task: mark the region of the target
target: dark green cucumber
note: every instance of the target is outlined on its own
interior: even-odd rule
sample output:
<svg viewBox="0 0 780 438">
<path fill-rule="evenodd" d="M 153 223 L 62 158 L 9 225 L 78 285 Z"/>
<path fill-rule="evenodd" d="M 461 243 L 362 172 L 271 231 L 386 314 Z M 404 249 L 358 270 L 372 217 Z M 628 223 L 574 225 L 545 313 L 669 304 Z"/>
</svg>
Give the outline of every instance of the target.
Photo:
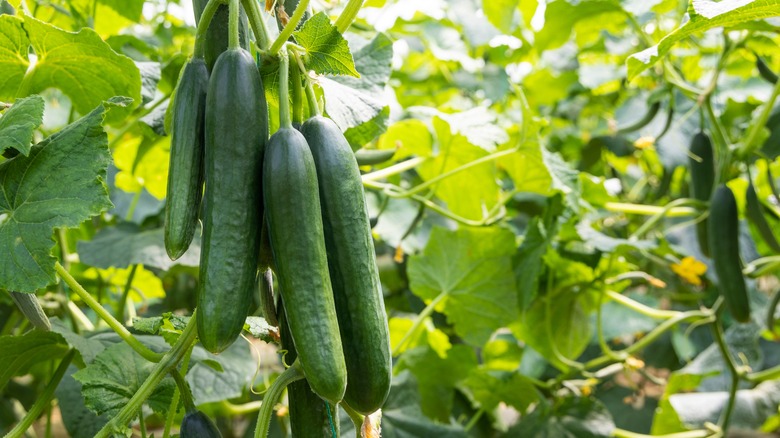
<svg viewBox="0 0 780 438">
<path fill-rule="evenodd" d="M 693 137 L 690 148 L 689 164 L 690 170 L 690 186 L 691 196 L 695 199 L 706 202 L 710 199 L 715 182 L 715 168 L 713 148 L 710 138 L 703 132 L 699 132 Z M 696 224 L 697 238 L 702 254 L 709 257 L 710 251 L 707 235 L 708 221 L 705 219 Z"/>
<path fill-rule="evenodd" d="M 631 124 L 627 126 L 619 128 L 616 133 L 618 135 L 622 135 L 638 131 L 648 125 L 655 117 L 659 111 L 661 106 L 661 102 L 657 101 L 650 106 L 645 114 L 642 118 Z"/>
<path fill-rule="evenodd" d="M 287 16 L 287 18 L 292 17 L 300 1 L 301 0 L 285 0 L 281 1 L 277 1 L 277 5 L 283 4 L 284 11 Z M 282 23 L 281 16 L 278 11 L 274 11 L 274 15 L 276 16 L 277 25 L 280 31 L 284 28 L 285 23 Z M 304 14 L 304 15 L 297 27 L 299 28 L 310 18 L 310 14 L 308 10 Z"/>
<path fill-rule="evenodd" d="M 9 292 L 11 297 L 21 312 L 36 329 L 44 331 L 51 331 L 51 326 L 50 321 L 44 312 L 36 295 L 35 294 L 14 292 Z"/>
<path fill-rule="evenodd" d="M 205 414 L 199 410 L 197 411 L 189 412 L 185 415 L 180 428 L 180 438 L 221 438 L 222 436 L 219 430 L 212 420 Z"/>
<path fill-rule="evenodd" d="M 287 316 L 290 329 L 304 374 L 315 393 L 327 401 L 338 403 L 344 396 L 347 376 L 329 274 L 315 165 L 307 143 L 302 134 L 292 128 L 282 128 L 271 137 L 266 148 L 263 173 L 263 191 L 271 245 L 281 297 L 289 310 Z"/>
<path fill-rule="evenodd" d="M 776 84 L 778 80 L 777 74 L 773 71 L 771 69 L 760 56 L 756 55 L 756 65 L 760 75 L 763 79 L 772 84 Z"/>
<path fill-rule="evenodd" d="M 739 247 L 739 225 L 737 204 L 733 192 L 726 185 L 721 185 L 716 190 L 711 200 L 708 230 L 710 248 L 718 280 L 718 287 L 733 317 L 740 322 L 750 322 L 750 305 L 746 285 L 742 271 Z"/>
<path fill-rule="evenodd" d="M 358 166 L 377 165 L 389 161 L 394 157 L 396 150 L 394 149 L 368 150 L 366 149 L 362 149 L 355 152 L 355 156 Z"/>
<path fill-rule="evenodd" d="M 14 7 L 9 3 L 5 0 L 1 0 L 0 3 L 0 15 L 6 14 L 9 15 L 15 15 L 16 12 Z"/>
<path fill-rule="evenodd" d="M 204 56 L 209 71 L 211 71 L 220 54 L 227 50 L 229 41 L 229 8 L 227 4 L 223 4 L 218 7 L 206 32 L 204 48 Z M 245 12 L 242 6 L 240 10 L 239 33 L 239 38 L 242 49 L 249 49 L 248 20 Z M 208 0 L 193 0 L 193 6 L 196 23 L 198 23 Z"/>
<path fill-rule="evenodd" d="M 291 383 L 287 388 L 289 414 L 292 436 L 296 438 L 320 438 L 333 436 L 333 431 L 335 428 L 337 437 L 339 426 L 336 405 L 330 405 L 314 393 L 305 379 Z M 287 350 L 283 358 L 286 364 L 292 364 L 298 356 L 287 324 L 284 308 L 280 306 L 279 316 L 280 320 L 280 334 L 282 350 Z M 330 416 L 327 410 L 330 409 Z"/>
<path fill-rule="evenodd" d="M 389 393 L 392 368 L 388 326 L 367 209 L 359 169 L 351 147 L 339 128 L 332 120 L 322 117 L 313 117 L 302 125 L 301 130 L 311 149 L 317 171 L 330 276 L 335 300 L 338 320 L 347 368 L 348 382 L 344 400 L 353 409 L 364 414 L 370 414 L 381 407 Z"/>
<path fill-rule="evenodd" d="M 190 246 L 197 224 L 203 190 L 203 158 L 204 154 L 206 94 L 208 87 L 208 70 L 203 59 L 193 58 L 185 66 L 177 87 L 172 113 L 170 161 L 165 212 L 165 247 L 170 259 L 175 260 L 182 256 Z"/>
<path fill-rule="evenodd" d="M 229 50 L 220 55 L 209 81 L 205 122 L 205 189 L 197 323 L 200 341 L 206 349 L 214 353 L 221 352 L 235 341 L 243 328 L 255 288 L 260 242 L 260 223 L 262 219 L 262 193 L 258 188 L 261 183 L 262 159 L 268 133 L 267 107 L 261 78 L 252 56 L 243 49 Z"/>
<path fill-rule="evenodd" d="M 746 192 L 746 215 L 749 221 L 755 225 L 764 241 L 774 253 L 780 253 L 780 245 L 771 227 L 763 213 L 763 209 L 751 180 Z"/>
</svg>

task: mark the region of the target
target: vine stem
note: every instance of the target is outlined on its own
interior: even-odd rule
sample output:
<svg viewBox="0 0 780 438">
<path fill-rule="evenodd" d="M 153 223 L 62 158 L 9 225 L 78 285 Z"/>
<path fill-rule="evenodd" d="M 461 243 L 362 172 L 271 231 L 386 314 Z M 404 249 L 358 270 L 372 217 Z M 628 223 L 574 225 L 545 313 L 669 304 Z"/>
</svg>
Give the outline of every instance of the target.
<svg viewBox="0 0 780 438">
<path fill-rule="evenodd" d="M 222 0 L 209 0 L 202 13 L 197 26 L 195 44 L 193 53 L 193 57 L 196 58 L 203 59 L 204 55 L 205 37 L 208 28 L 218 7 L 223 4 Z"/>
<path fill-rule="evenodd" d="M 727 404 L 720 417 L 719 425 L 724 432 L 727 432 L 736 401 L 736 395 L 741 375 L 728 348 L 720 322 L 716 319 L 712 327 L 713 336 L 730 373 L 731 377 L 731 385 L 729 389 L 729 395 Z"/>
<path fill-rule="evenodd" d="M 174 368 L 170 372 L 176 384 L 187 413 L 191 413 L 197 410 L 193 400 L 192 394 L 190 390 L 189 386 L 186 381 L 182 375 L 178 370 Z"/>
<path fill-rule="evenodd" d="M 124 319 L 125 309 L 129 294 L 132 288 L 132 284 L 139 265 L 135 263 L 131 268 L 130 272 L 126 281 L 121 299 L 117 306 L 116 316 L 115 314 L 116 319 L 120 321 Z"/>
<path fill-rule="evenodd" d="M 294 124 L 300 125 L 303 121 L 303 101 L 300 70 L 297 64 L 291 64 L 289 69 L 290 79 L 292 86 L 291 95 L 292 93 L 292 119 Z M 287 56 L 294 56 L 292 51 L 290 51 Z"/>
<path fill-rule="evenodd" d="M 363 424 L 365 420 L 365 416 L 356 411 L 349 406 L 345 403 L 340 404 L 352 421 L 355 427 L 356 435 L 360 437 L 360 432 L 362 428 Z"/>
<path fill-rule="evenodd" d="M 679 317 L 683 312 L 666 310 L 661 310 L 650 307 L 614 291 L 606 290 L 606 296 L 612 300 L 643 315 L 656 319 L 670 319 Z"/>
<path fill-rule="evenodd" d="M 281 396 L 286 387 L 290 384 L 304 378 L 299 361 L 296 359 L 294 363 L 281 374 L 277 378 L 268 390 L 263 400 L 258 417 L 254 437 L 257 438 L 267 438 L 269 430 L 271 418 L 274 410 L 274 406 Z"/>
<path fill-rule="evenodd" d="M 175 389 L 169 409 L 169 413 L 166 420 L 163 432 L 163 438 L 170 438 L 170 431 L 173 425 L 175 414 L 177 411 L 180 398 L 180 391 L 177 383 L 177 388 Z M 192 352 L 192 348 L 190 348 L 182 359 L 181 372 L 186 374 Z"/>
<path fill-rule="evenodd" d="M 280 66 L 279 67 L 279 97 L 280 127 L 283 129 L 293 129 L 291 118 L 289 95 L 289 57 L 286 51 L 282 51 L 279 55 Z"/>
<path fill-rule="evenodd" d="M 655 214 L 643 224 L 633 233 L 629 236 L 628 240 L 637 240 L 656 225 L 660 220 L 667 216 L 672 209 L 676 207 L 680 207 L 692 204 L 699 205 L 701 201 L 685 198 L 680 198 L 666 204 L 660 211 Z"/>
<path fill-rule="evenodd" d="M 239 0 L 230 0 L 229 5 L 229 41 L 228 48 L 231 50 L 238 50 L 240 47 L 239 22 L 240 10 L 240 4 Z"/>
<path fill-rule="evenodd" d="M 697 430 L 661 435 L 647 435 L 633 432 L 617 428 L 612 431 L 612 436 L 616 438 L 705 438 L 715 436 L 712 431 L 704 430 Z"/>
<path fill-rule="evenodd" d="M 108 422 L 97 434 L 95 438 L 106 438 L 110 436 L 118 429 L 126 426 L 134 417 L 145 401 L 149 398 L 160 382 L 181 360 L 195 341 L 197 337 L 196 314 L 193 315 L 174 346 L 166 353 L 162 359 L 153 369 L 150 374 L 140 387 L 119 413 Z"/>
<path fill-rule="evenodd" d="M 422 312 L 417 315 L 412 326 L 392 351 L 391 356 L 395 357 L 399 354 L 402 348 L 407 342 L 419 329 L 422 324 L 433 312 L 436 306 L 444 300 L 449 294 L 445 292 L 442 292 L 424 308 Z"/>
<path fill-rule="evenodd" d="M 660 213 L 664 211 L 665 207 L 661 207 L 648 205 L 612 202 L 607 202 L 604 206 L 607 211 L 646 216 L 652 216 Z M 671 218 L 678 217 L 686 217 L 697 216 L 699 213 L 697 209 L 689 207 L 673 207 L 667 211 L 666 216 Z"/>
<path fill-rule="evenodd" d="M 268 51 L 272 55 L 276 55 L 280 50 L 284 44 L 290 37 L 300 23 L 307 10 L 310 0 L 301 0 L 298 4 L 294 13 L 279 35 L 273 43 Z"/>
<path fill-rule="evenodd" d="M 139 354 L 146 359 L 152 362 L 160 362 L 164 355 L 153 351 L 144 345 L 139 341 L 129 332 L 125 326 L 116 319 L 92 297 L 59 262 L 55 262 L 55 271 L 71 289 L 132 348 Z"/>
<path fill-rule="evenodd" d="M 262 51 L 267 51 L 270 43 L 270 35 L 264 19 L 258 8 L 255 0 L 240 0 L 248 16 L 249 22 L 255 35 L 259 49 Z"/>
<path fill-rule="evenodd" d="M 744 142 L 737 151 L 738 157 L 745 159 L 758 147 L 758 140 L 772 112 L 775 102 L 780 94 L 780 80 L 775 85 L 769 98 L 765 104 L 758 118 L 755 119 L 753 124 L 752 124 Z"/>
<path fill-rule="evenodd" d="M 345 33 L 354 21 L 359 11 L 362 7 L 364 0 L 349 0 L 349 1 L 335 23 L 336 28 L 341 34 Z"/>
<path fill-rule="evenodd" d="M 299 71 L 303 77 L 306 83 L 304 87 L 307 99 L 307 103 L 309 108 L 310 117 L 320 116 L 321 113 L 311 79 L 297 50 L 293 50 L 294 46 L 290 45 L 290 52 L 294 57 L 299 69 Z"/>
<path fill-rule="evenodd" d="M 44 411 L 49 405 L 56 389 L 75 355 L 76 349 L 71 349 L 62 360 L 48 384 L 39 396 L 31 408 L 24 417 L 4 438 L 20 438 L 24 436 L 27 431 L 35 421 Z"/>
<path fill-rule="evenodd" d="M 413 169 L 429 160 L 429 157 L 417 157 L 399 163 L 380 170 L 362 175 L 362 179 L 363 183 L 384 179 L 404 172 Z"/>
</svg>

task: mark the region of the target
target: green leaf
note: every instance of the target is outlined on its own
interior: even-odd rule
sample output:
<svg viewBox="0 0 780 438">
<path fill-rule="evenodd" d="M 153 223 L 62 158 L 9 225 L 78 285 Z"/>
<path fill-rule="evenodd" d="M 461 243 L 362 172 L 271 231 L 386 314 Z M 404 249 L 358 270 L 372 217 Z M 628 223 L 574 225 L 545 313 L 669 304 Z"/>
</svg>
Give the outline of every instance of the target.
<svg viewBox="0 0 780 438">
<path fill-rule="evenodd" d="M 28 57 L 28 49 L 30 42 L 27 35 L 22 26 L 22 20 L 17 17 L 9 15 L 0 15 L 0 47 L 4 48 L 0 52 L 0 100 L 8 100 L 16 97 L 16 91 L 24 76 L 29 65 Z"/>
<path fill-rule="evenodd" d="M 517 372 L 511 372 L 487 369 L 482 367 L 473 370 L 464 383 L 470 390 L 474 399 L 480 403 L 482 409 L 492 411 L 502 402 L 523 412 L 532 404 L 539 401 L 542 396 L 530 379 Z"/>
<path fill-rule="evenodd" d="M 293 33 L 297 43 L 306 49 L 306 55 L 304 59 L 306 67 L 320 74 L 346 75 L 360 77 L 355 65 L 348 43 L 333 24 L 324 12 L 320 12 L 309 19 L 300 30 Z"/>
<path fill-rule="evenodd" d="M 199 404 L 209 403 L 236 398 L 244 394 L 257 368 L 257 361 L 252 355 L 247 342 L 235 342 L 226 350 L 218 355 L 213 355 L 198 345 L 193 349 L 192 358 L 194 364 L 186 375 L 186 379 L 191 387 L 195 401 Z"/>
<path fill-rule="evenodd" d="M 477 365 L 477 360 L 473 349 L 465 345 L 454 345 L 447 353 L 446 357 L 442 358 L 432 349 L 427 346 L 419 347 L 409 350 L 403 354 L 397 367 L 397 371 L 410 370 L 419 381 L 422 410 L 426 416 L 433 418 L 441 422 L 449 422 L 450 415 L 452 408 L 455 388 L 457 384 L 468 377 L 470 373 Z"/>
<path fill-rule="evenodd" d="M 325 111 L 343 131 L 360 126 L 365 123 L 381 123 L 376 132 L 384 131 L 386 127 L 386 118 L 377 119 L 386 108 L 384 93 L 385 87 L 392 71 L 393 46 L 389 37 L 379 32 L 373 40 L 364 40 L 354 37 L 350 37 L 350 45 L 353 49 L 356 68 L 360 74 L 359 78 L 344 76 L 323 77 L 319 78 L 319 84 L 322 88 L 325 100 Z M 356 145 L 352 147 L 362 147 L 364 143 Z M 365 138 L 358 138 L 357 141 L 363 142 Z"/>
<path fill-rule="evenodd" d="M 33 137 L 34 131 L 43 123 L 44 103 L 44 99 L 37 95 L 34 95 L 29 97 L 17 100 L 12 107 L 4 112 L 0 118 L 0 155 L 8 148 L 12 147 L 25 156 L 29 155 L 31 142 L 33 141 Z"/>
<path fill-rule="evenodd" d="M 122 16 L 136 22 L 139 22 L 142 16 L 144 0 L 101 0 L 102 3 L 113 9 Z"/>
<path fill-rule="evenodd" d="M 122 223 L 114 227 L 106 228 L 97 233 L 91 241 L 78 243 L 78 251 L 81 261 L 85 264 L 103 269 L 111 267 L 125 268 L 131 265 L 140 264 L 164 270 L 168 270 L 175 265 L 190 266 L 198 266 L 200 255 L 200 233 L 196 231 L 196 236 L 187 252 L 179 260 L 171 261 L 164 248 L 164 232 L 163 228 L 148 230 L 143 230 L 133 223 Z"/>
<path fill-rule="evenodd" d="M 674 31 L 668 34 L 656 45 L 634 54 L 627 59 L 628 75 L 629 80 L 634 78 L 664 57 L 676 43 L 695 33 L 702 32 L 715 27 L 729 27 L 752 21 L 773 17 L 780 15 L 780 0 L 727 0 L 718 2 L 707 0 L 696 0 L 692 2 L 694 12 L 690 14 L 690 20 Z"/>
<path fill-rule="evenodd" d="M 584 242 L 593 247 L 601 251 L 608 252 L 616 251 L 621 248 L 625 248 L 647 250 L 656 248 L 658 246 L 656 242 L 648 240 L 631 240 L 623 238 L 613 237 L 605 234 L 593 228 L 592 218 L 585 218 L 576 225 L 577 232 Z"/>
<path fill-rule="evenodd" d="M 58 406 L 62 417 L 62 421 L 68 433 L 68 436 L 72 438 L 93 438 L 97 433 L 108 421 L 109 417 L 105 414 L 100 416 L 86 408 L 84 397 L 82 394 L 82 385 L 71 376 L 79 370 L 71 364 L 56 390 L 55 394 L 58 402 Z"/>
<path fill-rule="evenodd" d="M 90 337 L 83 336 L 73 332 L 70 326 L 55 316 L 51 319 L 52 327 L 52 331 L 60 334 L 67 342 L 70 346 L 78 351 L 84 364 L 88 364 L 92 363 L 99 353 L 115 342 L 99 335 Z"/>
<path fill-rule="evenodd" d="M 6 87 L 13 87 L 10 92 L 23 97 L 32 93 L 38 93 L 50 87 L 60 88 L 72 100 L 75 110 L 82 114 L 86 114 L 103 101 L 116 96 L 128 96 L 135 102 L 134 106 L 141 102 L 141 79 L 139 70 L 132 60 L 115 52 L 92 29 L 86 28 L 75 34 L 67 32 L 29 16 L 25 16 L 24 27 L 37 57 L 35 66 L 16 82 L 6 82 L 0 94 L 7 93 Z M 111 113 L 110 120 L 118 120 L 129 112 L 130 108 Z"/>
<path fill-rule="evenodd" d="M 60 358 L 66 354 L 70 349 L 64 339 L 57 333 L 34 330 L 22 336 L 0 336 L 0 361 L 3 365 L 0 369 L 0 391 L 4 388 L 8 381 L 17 374 L 25 371 L 37 363 Z"/>
<path fill-rule="evenodd" d="M 517 8 L 521 2 L 518 0 L 483 0 L 482 5 L 483 11 L 490 22 L 505 34 L 511 34 L 516 26 Z"/>
<path fill-rule="evenodd" d="M 534 47 L 540 51 L 557 48 L 565 43 L 569 38 L 578 21 L 593 19 L 605 13 L 622 11 L 620 4 L 615 0 L 592 0 L 576 2 L 565 0 L 556 0 L 546 5 L 544 27 L 536 36 Z"/>
<path fill-rule="evenodd" d="M 493 227 L 489 228 L 470 228 L 453 231 L 435 227 L 422 255 L 412 256 L 409 261 L 408 273 L 411 291 L 425 300 L 432 300 L 442 295 L 446 298 L 435 309 L 446 314 L 449 322 L 453 323 L 456 333 L 472 345 L 481 346 L 487 341 L 495 330 L 504 326 L 517 317 L 517 298 L 510 256 L 515 252 L 514 234 L 507 230 Z"/>
<path fill-rule="evenodd" d="M 0 164 L 0 176 L 2 196 L 0 202 L 0 276 L 3 280 L 0 287 L 21 292 L 31 293 L 55 281 L 54 268 L 56 260 L 50 253 L 54 243 L 50 236 L 55 228 L 76 227 L 83 221 L 112 207 L 104 181 L 107 167 L 110 161 L 107 137 L 101 126 L 107 107 L 125 104 L 126 100 L 116 99 L 98 107 L 86 116 L 33 147 L 28 157 L 19 156 Z"/>
<path fill-rule="evenodd" d="M 110 417 L 115 416 L 124 407 L 150 374 L 156 364 L 148 361 L 135 352 L 130 346 L 123 342 L 119 342 L 102 351 L 90 365 L 74 374 L 73 377 L 83 385 L 82 393 L 85 398 L 87 407 L 98 415 L 105 414 Z M 167 376 L 158 385 L 146 403 L 156 412 L 164 416 L 169 407 L 175 384 L 171 377 Z"/>
<path fill-rule="evenodd" d="M 596 400 L 585 398 L 567 398 L 562 401 L 558 401 L 553 405 L 541 404 L 530 414 L 524 417 L 503 436 L 507 438 L 520 436 L 537 437 L 584 438 L 601 438 L 611 437 L 615 427 L 611 414 L 603 404 Z"/>
<path fill-rule="evenodd" d="M 277 342 L 279 338 L 278 329 L 268 323 L 263 317 L 248 316 L 246 320 L 244 330 L 248 331 L 253 337 L 260 339 L 268 343 Z"/>
</svg>

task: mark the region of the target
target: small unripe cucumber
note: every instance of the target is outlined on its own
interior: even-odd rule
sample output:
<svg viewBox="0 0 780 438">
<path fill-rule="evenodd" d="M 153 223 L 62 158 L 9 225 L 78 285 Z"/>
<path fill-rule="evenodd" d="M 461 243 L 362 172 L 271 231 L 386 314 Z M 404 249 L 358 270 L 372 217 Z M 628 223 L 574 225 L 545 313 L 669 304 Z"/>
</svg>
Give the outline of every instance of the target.
<svg viewBox="0 0 780 438">
<path fill-rule="evenodd" d="M 218 7 L 207 30 L 205 38 L 204 53 L 205 58 L 209 71 L 211 71 L 216 61 L 221 54 L 228 49 L 229 41 L 229 8 L 227 4 L 223 4 Z M 249 39 L 247 31 L 248 27 L 248 20 L 243 7 L 240 10 L 239 33 L 240 44 L 243 49 L 249 49 Z M 209 0 L 193 0 L 193 7 L 195 15 L 196 23 L 200 22 L 200 17 Z"/>
<path fill-rule="evenodd" d="M 689 160 L 691 182 L 690 189 L 692 198 L 705 202 L 709 201 L 715 182 L 715 167 L 712 143 L 709 137 L 704 132 L 698 132 L 691 141 L 690 152 L 691 156 Z M 697 238 L 702 254 L 709 257 L 710 251 L 707 235 L 708 222 L 706 219 L 696 223 Z"/>
<path fill-rule="evenodd" d="M 718 280 L 718 288 L 725 300 L 728 309 L 736 320 L 743 323 L 750 321 L 750 304 L 740 258 L 738 208 L 733 192 L 725 185 L 721 185 L 716 190 L 711 200 L 708 230 L 710 248 Z"/>
</svg>

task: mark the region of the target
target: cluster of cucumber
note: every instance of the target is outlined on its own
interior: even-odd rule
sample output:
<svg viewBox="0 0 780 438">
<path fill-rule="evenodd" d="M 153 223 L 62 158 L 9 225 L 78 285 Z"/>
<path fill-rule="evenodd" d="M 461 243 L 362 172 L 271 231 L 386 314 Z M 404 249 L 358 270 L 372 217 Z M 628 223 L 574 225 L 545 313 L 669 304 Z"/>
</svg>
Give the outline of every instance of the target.
<svg viewBox="0 0 780 438">
<path fill-rule="evenodd" d="M 292 343 L 307 384 L 321 399 L 333 404 L 345 402 L 355 411 L 368 415 L 382 406 L 390 388 L 391 364 L 388 328 L 362 183 L 356 157 L 337 124 L 312 109 L 310 118 L 296 129 L 291 125 L 287 100 L 289 63 L 284 49 L 280 55 L 281 128 L 270 137 L 265 91 L 255 58 L 250 54 L 245 12 L 222 3 L 193 0 L 197 19 L 211 22 L 180 77 L 172 108 L 172 141 L 165 220 L 165 247 L 174 261 L 190 247 L 199 217 L 203 222 L 197 312 L 198 335 L 203 347 L 216 354 L 227 349 L 241 333 L 258 283 L 269 289 L 272 284 L 271 266 L 276 275 L 281 301 L 264 305 L 268 321 L 273 324 L 280 313 L 281 331 Z M 229 35 L 229 29 L 238 27 L 240 35 Z"/>
</svg>

